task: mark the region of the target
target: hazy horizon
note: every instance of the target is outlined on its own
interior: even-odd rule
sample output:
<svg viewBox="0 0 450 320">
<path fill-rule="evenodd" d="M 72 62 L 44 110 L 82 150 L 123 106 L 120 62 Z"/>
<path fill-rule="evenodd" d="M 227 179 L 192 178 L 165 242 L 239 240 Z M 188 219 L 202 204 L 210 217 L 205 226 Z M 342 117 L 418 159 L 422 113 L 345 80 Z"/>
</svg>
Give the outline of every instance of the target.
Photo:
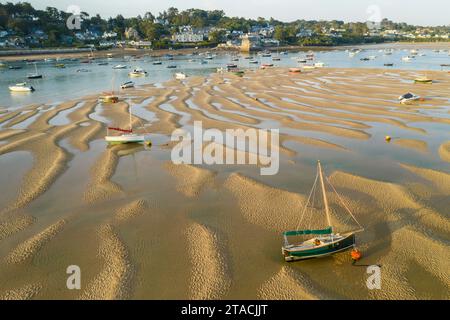
<svg viewBox="0 0 450 320">
<path fill-rule="evenodd" d="M 131 6 L 129 2 L 115 0 L 103 1 L 71 0 L 30 0 L 28 1 L 0 1 L 0 3 L 13 2 L 28 2 L 38 9 L 44 9 L 49 6 L 66 11 L 69 6 L 78 6 L 82 10 L 92 15 L 99 14 L 105 18 L 121 14 L 126 17 L 131 17 L 144 14 L 149 11 L 155 15 L 171 7 L 175 7 L 181 10 L 192 8 L 208 10 L 223 10 L 227 16 L 236 16 L 254 19 L 258 17 L 271 18 L 286 22 L 302 19 L 309 20 L 342 20 L 346 22 L 352 22 L 372 20 L 374 21 L 386 18 L 395 22 L 405 22 L 409 24 L 425 26 L 450 25 L 448 14 L 450 10 L 450 0 L 432 0 L 426 1 L 412 0 L 408 1 L 404 0 L 346 0 L 339 3 L 335 0 L 248 0 L 244 2 L 237 1 L 215 0 L 177 0 L 157 1 L 133 0 Z"/>
</svg>

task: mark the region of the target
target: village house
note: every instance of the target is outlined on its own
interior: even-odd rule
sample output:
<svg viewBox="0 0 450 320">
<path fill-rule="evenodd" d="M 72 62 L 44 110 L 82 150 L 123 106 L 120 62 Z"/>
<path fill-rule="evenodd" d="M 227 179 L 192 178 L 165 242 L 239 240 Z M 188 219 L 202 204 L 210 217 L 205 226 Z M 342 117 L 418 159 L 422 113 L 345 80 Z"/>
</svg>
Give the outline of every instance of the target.
<svg viewBox="0 0 450 320">
<path fill-rule="evenodd" d="M 184 43 L 194 43 L 203 41 L 208 38 L 209 32 L 211 30 L 204 28 L 206 29 L 198 29 L 194 30 L 191 26 L 183 26 L 179 28 L 179 32 L 174 34 L 171 39 L 175 42 Z"/>
<path fill-rule="evenodd" d="M 125 30 L 125 37 L 130 40 L 140 40 L 140 36 L 137 30 L 131 27 L 130 27 Z"/>
</svg>

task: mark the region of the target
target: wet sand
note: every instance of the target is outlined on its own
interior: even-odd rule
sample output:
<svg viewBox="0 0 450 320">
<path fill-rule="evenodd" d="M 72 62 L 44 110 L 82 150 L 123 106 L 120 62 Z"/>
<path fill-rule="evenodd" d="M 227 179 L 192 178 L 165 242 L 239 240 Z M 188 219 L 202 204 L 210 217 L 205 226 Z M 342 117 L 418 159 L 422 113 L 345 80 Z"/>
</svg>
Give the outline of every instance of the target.
<svg viewBox="0 0 450 320">
<path fill-rule="evenodd" d="M 167 82 L 160 86 L 146 85 L 121 94 L 121 101 L 116 104 L 100 104 L 94 95 L 50 106 L 34 105 L 0 113 L 0 157 L 15 156 L 17 161 L 5 161 L 2 170 L 18 173 L 1 182 L 0 191 L 8 191 L 0 210 L 0 299 L 292 299 L 449 299 L 449 266 L 450 146 L 450 74 L 431 70 L 425 74 L 436 81 L 431 85 L 416 85 L 413 80 L 421 71 L 322 68 L 291 75 L 286 68 L 271 68 L 264 70 L 247 70 L 242 78 L 227 73 Z M 280 253 L 283 230 L 321 226 L 323 215 L 317 208 L 317 219 L 299 227 L 300 215 L 315 177 L 315 166 L 318 159 L 322 162 L 325 172 L 365 230 L 357 235 L 357 243 L 363 254 L 362 264 L 382 264 L 382 290 L 367 290 L 365 269 L 353 267 L 348 251 L 327 258 L 286 264 Z M 280 172 L 273 176 L 260 176 L 260 165 L 176 165 L 171 162 L 171 134 L 177 127 L 189 132 L 194 121 L 202 121 L 204 129 L 280 129 Z M 129 128 L 129 107 L 133 105 L 132 127 L 152 140 L 152 147 L 125 145 L 107 146 L 103 139 L 107 126 Z M 82 269 L 82 290 L 65 290 L 66 267 L 77 264 Z M 336 229 L 352 227 L 345 218 L 338 198 L 331 191 L 328 195 Z M 425 100 L 412 105 L 400 105 L 396 97 L 410 91 L 423 96 Z M 385 142 L 385 135 L 393 137 L 390 143 Z"/>
</svg>

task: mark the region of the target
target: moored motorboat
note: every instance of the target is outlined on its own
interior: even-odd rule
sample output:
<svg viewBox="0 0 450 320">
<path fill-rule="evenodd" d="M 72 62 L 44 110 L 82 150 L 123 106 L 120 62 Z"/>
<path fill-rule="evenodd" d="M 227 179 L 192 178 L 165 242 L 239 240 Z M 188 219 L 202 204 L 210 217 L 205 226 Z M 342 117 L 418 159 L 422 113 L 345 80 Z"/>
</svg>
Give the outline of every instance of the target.
<svg viewBox="0 0 450 320">
<path fill-rule="evenodd" d="M 120 89 L 125 89 L 134 87 L 134 82 L 132 81 L 128 81 L 124 83 L 120 86 L 122 88 Z"/>
<path fill-rule="evenodd" d="M 187 75 L 186 74 L 182 72 L 177 72 L 179 73 L 175 73 L 175 78 L 179 80 L 182 80 L 187 78 Z"/>
<path fill-rule="evenodd" d="M 125 69 L 128 67 L 125 65 L 119 65 L 121 64 L 114 66 L 113 69 Z"/>
<path fill-rule="evenodd" d="M 32 87 L 34 86 L 27 86 L 26 83 L 18 83 L 18 84 L 10 86 L 9 85 L 9 90 L 12 92 L 32 92 L 36 90 Z"/>
<path fill-rule="evenodd" d="M 398 98 L 401 104 L 409 104 L 415 101 L 417 101 L 421 100 L 421 97 L 412 93 L 409 92 L 403 95 Z"/>
<path fill-rule="evenodd" d="M 136 68 L 128 74 L 130 75 L 128 76 L 133 77 L 137 77 L 146 76 L 148 73 L 144 70 L 141 68 Z"/>
</svg>

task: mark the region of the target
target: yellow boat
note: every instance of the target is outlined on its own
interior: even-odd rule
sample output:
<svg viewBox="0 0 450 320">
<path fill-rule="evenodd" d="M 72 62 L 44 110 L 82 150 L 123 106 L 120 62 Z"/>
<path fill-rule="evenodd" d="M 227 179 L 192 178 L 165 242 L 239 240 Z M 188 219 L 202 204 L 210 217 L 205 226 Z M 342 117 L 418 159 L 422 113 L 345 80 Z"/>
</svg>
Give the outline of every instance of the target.
<svg viewBox="0 0 450 320">
<path fill-rule="evenodd" d="M 416 83 L 430 84 L 434 81 L 432 79 L 424 78 L 417 78 L 413 81 Z"/>
<path fill-rule="evenodd" d="M 105 95 L 99 97 L 99 100 L 104 103 L 115 103 L 119 102 L 119 97 L 115 95 L 113 94 L 115 93 L 105 93 Z"/>
</svg>

